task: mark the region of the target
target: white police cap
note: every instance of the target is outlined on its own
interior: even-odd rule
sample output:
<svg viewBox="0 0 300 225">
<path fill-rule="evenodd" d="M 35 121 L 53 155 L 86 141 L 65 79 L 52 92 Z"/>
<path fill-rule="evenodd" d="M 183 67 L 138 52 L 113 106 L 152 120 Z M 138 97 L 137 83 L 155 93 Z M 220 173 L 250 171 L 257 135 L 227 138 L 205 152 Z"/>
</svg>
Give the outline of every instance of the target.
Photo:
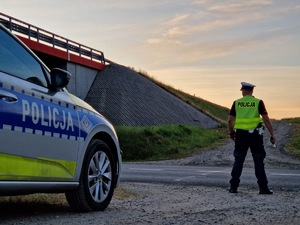
<svg viewBox="0 0 300 225">
<path fill-rule="evenodd" d="M 253 90 L 254 86 L 255 88 L 256 86 L 250 83 L 245 82 L 241 82 L 242 88 L 241 86 L 241 91 L 242 89 L 249 90 Z"/>
</svg>

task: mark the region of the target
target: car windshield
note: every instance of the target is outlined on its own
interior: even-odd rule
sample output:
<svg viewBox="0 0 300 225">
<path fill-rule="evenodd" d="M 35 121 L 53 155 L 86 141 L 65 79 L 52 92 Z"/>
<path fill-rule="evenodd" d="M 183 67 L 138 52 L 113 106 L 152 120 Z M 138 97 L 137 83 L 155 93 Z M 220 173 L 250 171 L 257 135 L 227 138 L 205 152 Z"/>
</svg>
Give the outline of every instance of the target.
<svg viewBox="0 0 300 225">
<path fill-rule="evenodd" d="M 47 82 L 43 70 L 39 62 L 20 44 L 11 37 L 8 33 L 3 30 L 4 28 L 0 27 L 0 71 L 20 78 L 36 84 L 42 86 L 47 87 Z"/>
</svg>

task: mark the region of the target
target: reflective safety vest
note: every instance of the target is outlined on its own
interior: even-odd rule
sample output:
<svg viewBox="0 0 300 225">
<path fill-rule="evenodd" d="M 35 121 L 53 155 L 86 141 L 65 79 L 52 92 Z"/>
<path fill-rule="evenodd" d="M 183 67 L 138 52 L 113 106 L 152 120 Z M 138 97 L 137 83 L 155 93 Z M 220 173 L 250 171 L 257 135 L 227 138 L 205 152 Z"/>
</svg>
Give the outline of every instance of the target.
<svg viewBox="0 0 300 225">
<path fill-rule="evenodd" d="M 251 96 L 243 96 L 245 97 L 239 99 L 235 101 L 236 118 L 234 127 L 235 129 L 250 130 L 254 129 L 263 121 L 260 117 L 259 110 L 259 105 L 260 99 L 256 99 L 255 97 Z"/>
</svg>

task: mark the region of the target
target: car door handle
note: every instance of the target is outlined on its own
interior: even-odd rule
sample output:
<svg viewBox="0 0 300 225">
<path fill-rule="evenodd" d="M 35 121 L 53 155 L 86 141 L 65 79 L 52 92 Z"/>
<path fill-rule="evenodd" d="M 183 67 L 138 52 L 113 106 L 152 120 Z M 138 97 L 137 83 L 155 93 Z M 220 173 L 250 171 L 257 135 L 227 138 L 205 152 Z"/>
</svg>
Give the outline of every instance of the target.
<svg viewBox="0 0 300 225">
<path fill-rule="evenodd" d="M 10 103 L 17 102 L 18 100 L 17 96 L 8 92 L 4 91 L 1 91 L 0 89 L 0 100 L 6 101 L 6 102 Z"/>
</svg>

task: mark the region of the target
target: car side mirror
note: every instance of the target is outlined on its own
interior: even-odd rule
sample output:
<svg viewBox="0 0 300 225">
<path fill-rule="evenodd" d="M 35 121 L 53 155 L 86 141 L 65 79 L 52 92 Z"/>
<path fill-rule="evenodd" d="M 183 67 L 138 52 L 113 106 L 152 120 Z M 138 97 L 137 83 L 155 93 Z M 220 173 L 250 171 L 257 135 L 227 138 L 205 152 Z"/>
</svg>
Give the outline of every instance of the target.
<svg viewBox="0 0 300 225">
<path fill-rule="evenodd" d="M 51 88 L 53 91 L 57 91 L 61 89 L 66 87 L 70 81 L 71 75 L 68 71 L 60 69 L 61 68 L 53 68 L 50 73 L 51 79 Z"/>
</svg>

